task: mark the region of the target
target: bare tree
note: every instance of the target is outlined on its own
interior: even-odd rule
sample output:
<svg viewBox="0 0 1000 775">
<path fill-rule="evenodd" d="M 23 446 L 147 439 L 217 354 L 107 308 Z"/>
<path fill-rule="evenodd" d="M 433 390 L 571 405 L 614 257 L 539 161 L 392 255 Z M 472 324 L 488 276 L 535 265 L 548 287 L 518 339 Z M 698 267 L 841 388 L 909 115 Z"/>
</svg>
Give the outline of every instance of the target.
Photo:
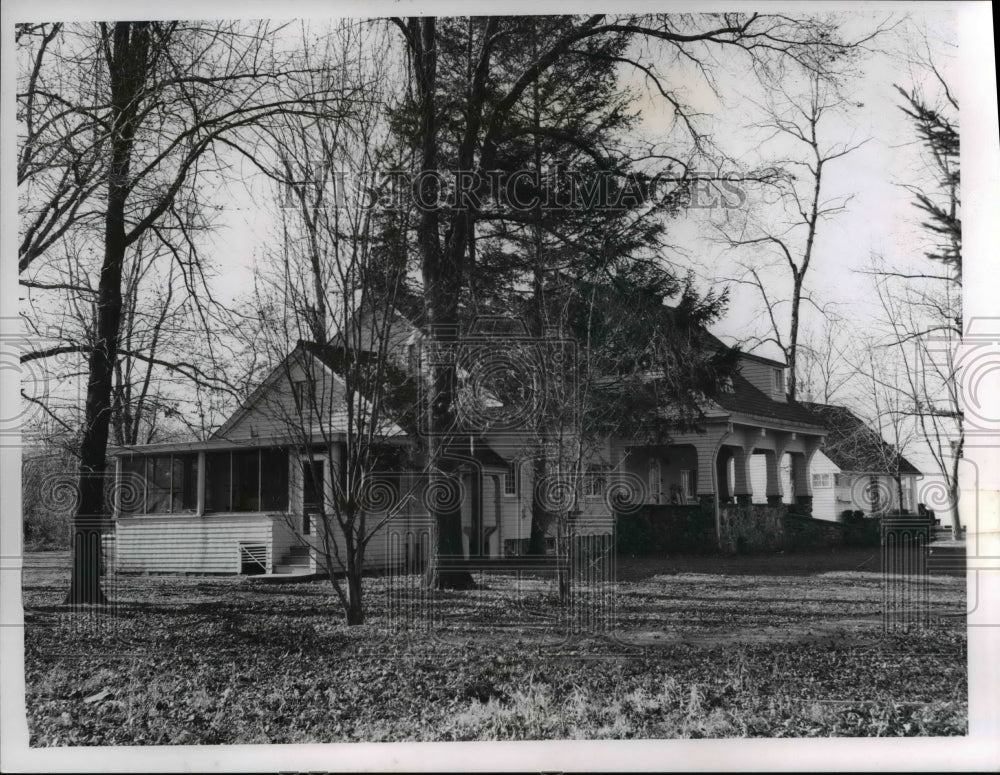
<svg viewBox="0 0 1000 775">
<path fill-rule="evenodd" d="M 73 26 L 43 23 L 18 25 L 16 31 L 19 58 L 17 117 L 19 132 L 17 175 L 20 203 L 19 272 L 23 272 L 74 230 L 82 228 L 98 228 L 100 224 L 100 205 L 91 201 L 106 177 L 108 128 L 102 117 L 102 64 L 95 36 L 80 36 Z M 65 87 L 72 82 L 76 95 Z"/>
<path fill-rule="evenodd" d="M 828 311 L 821 319 L 818 329 L 805 327 L 797 347 L 798 351 L 797 365 L 798 371 L 797 383 L 800 400 L 829 404 L 848 387 L 859 371 L 847 358 L 848 353 L 841 336 L 846 321 L 834 312 Z"/>
<path fill-rule="evenodd" d="M 254 305 L 260 326 L 253 330 L 255 348 L 264 350 L 271 369 L 277 369 L 270 399 L 261 399 L 274 418 L 292 456 L 302 463 L 305 489 L 289 513 L 287 528 L 315 554 L 318 566 L 328 577 L 349 625 L 364 623 L 363 580 L 369 547 L 410 505 L 421 477 L 404 473 L 420 465 L 414 446 L 417 381 L 400 340 L 410 326 L 395 309 L 406 283 L 406 263 L 385 243 L 377 204 L 390 180 L 388 173 L 395 163 L 388 123 L 395 97 L 393 63 L 385 55 L 388 33 L 384 26 L 345 20 L 319 32 L 302 30 L 311 74 L 303 84 L 304 93 L 320 95 L 338 108 L 335 116 L 320 121 L 304 115 L 284 115 L 262 127 L 252 160 L 276 185 L 282 213 L 280 247 L 267 255 L 258 276 Z M 327 482 L 320 469 L 331 472 Z"/>
<path fill-rule="evenodd" d="M 924 443 L 945 483 L 948 492 L 954 536 L 961 535 L 960 502 L 960 462 L 963 454 L 964 436 L 960 367 L 957 350 L 956 321 L 946 317 L 946 312 L 958 308 L 957 290 L 951 282 L 942 286 L 930 279 L 917 286 L 912 279 L 901 285 L 896 273 L 877 262 L 870 272 L 876 279 L 875 284 L 881 308 L 881 322 L 884 327 L 883 348 L 890 348 L 900 364 L 895 389 L 902 397 L 901 414 L 914 420 Z"/>
<path fill-rule="evenodd" d="M 915 206 L 926 220 L 922 224 L 928 243 L 925 254 L 928 264 L 914 262 L 907 267 L 890 266 L 876 256 L 867 272 L 875 279 L 888 346 L 893 347 L 904 368 L 897 390 L 906 398 L 905 414 L 913 418 L 948 491 L 954 536 L 961 534 L 959 473 L 964 449 L 965 430 L 958 349 L 963 334 L 960 169 L 958 103 L 939 66 L 928 53 L 913 57 L 916 85 L 910 88 L 896 87 L 904 101 L 900 107 L 911 120 L 924 164 L 915 166 L 917 180 L 902 183 L 913 194 Z"/>
<path fill-rule="evenodd" d="M 275 29 L 267 24 L 152 22 L 120 22 L 73 26 L 74 38 L 65 43 L 80 62 L 79 74 L 94 74 L 83 86 L 72 71 L 65 80 L 49 79 L 61 86 L 60 94 L 41 101 L 31 83 L 44 83 L 46 79 L 29 77 L 29 87 L 24 90 L 25 125 L 44 126 L 45 120 L 26 117 L 33 109 L 86 117 L 85 131 L 99 134 L 106 163 L 93 169 L 97 178 L 86 182 L 97 193 L 94 217 L 104 230 L 97 250 L 101 256 L 94 296 L 96 309 L 92 343 L 75 345 L 88 354 L 87 387 L 81 454 L 73 570 L 68 603 L 104 603 L 96 568 L 101 516 L 106 512 L 103 494 L 116 360 L 119 354 L 123 303 L 122 285 L 127 256 L 145 234 L 177 246 L 163 235 L 184 232 L 186 214 L 178 209 L 195 178 L 219 171 L 209 154 L 223 138 L 235 139 L 242 129 L 285 111 L 321 112 L 322 106 L 310 99 L 289 100 L 282 90 L 296 76 L 296 69 L 275 45 Z M 68 157 L 56 152 L 46 164 L 48 177 L 60 179 L 67 167 L 75 175 L 81 167 L 76 146 L 66 142 Z M 26 181 L 34 181 L 40 173 L 31 173 L 31 163 L 40 158 L 30 144 L 46 148 L 45 134 L 29 130 L 22 147 Z M 22 252 L 22 266 L 28 266 L 52 243 L 32 237 L 33 248 Z M 34 58 L 44 70 L 49 56 Z M 80 209 L 67 211 L 79 222 Z M 42 213 L 53 209 L 43 200 Z M 66 130 L 55 128 L 56 139 Z"/>
<path fill-rule="evenodd" d="M 828 19 L 794 19 L 784 15 L 720 14 L 714 15 L 589 16 L 576 19 L 570 28 L 547 40 L 497 94 L 490 88 L 499 44 L 510 32 L 510 23 L 499 16 L 469 21 L 467 44 L 461 50 L 474 52 L 456 93 L 442 94 L 442 71 L 449 65 L 439 32 L 439 20 L 433 17 L 395 18 L 391 20 L 402 33 L 409 56 L 413 103 L 414 193 L 421 210 L 416 230 L 420 253 L 426 316 L 434 339 L 448 345 L 454 340 L 460 322 L 459 305 L 471 259 L 470 246 L 478 213 L 474 197 L 453 208 L 442 206 L 440 179 L 443 163 L 441 129 L 445 106 L 460 113 L 453 172 L 486 174 L 496 169 L 498 154 L 512 110 L 542 74 L 563 58 L 574 55 L 574 44 L 594 36 L 619 35 L 660 44 L 665 55 L 694 62 L 700 72 L 710 78 L 712 55 L 728 51 L 745 55 L 750 66 L 759 70 L 788 60 L 800 63 L 809 71 L 823 71 L 826 59 L 815 54 L 855 49 L 866 41 L 844 41 Z M 455 369 L 443 364 L 434 371 L 434 399 L 429 407 L 433 457 L 455 431 L 454 400 L 457 385 Z M 456 508 L 437 511 L 437 550 L 440 555 L 462 554 L 460 512 Z M 440 586 L 470 586 L 471 579 L 467 573 L 438 574 Z M 675 91 L 656 78 L 660 94 L 674 106 L 684 104 Z"/>
<path fill-rule="evenodd" d="M 845 210 L 853 196 L 830 197 L 824 184 L 827 167 L 862 146 L 866 140 L 829 141 L 827 125 L 852 105 L 838 83 L 817 69 L 806 72 L 806 88 L 801 94 L 783 82 L 774 84 L 769 103 L 763 108 L 768 117 L 758 126 L 771 132 L 766 141 L 777 139 L 783 144 L 790 143 L 796 150 L 775 160 L 774 165 L 783 171 L 771 185 L 780 194 L 780 212 L 772 218 L 762 212 L 752 216 L 748 210 L 742 223 L 719 228 L 725 244 L 734 249 L 752 249 L 756 255 L 741 265 L 745 273 L 733 281 L 755 288 L 766 311 L 769 328 L 760 340 L 773 343 L 780 349 L 788 366 L 787 392 L 790 399 L 796 399 L 799 374 L 800 334 L 803 302 L 808 302 L 823 316 L 827 312 L 814 298 L 807 285 L 806 280 L 815 255 L 821 225 Z M 776 290 L 770 268 L 785 281 Z M 790 282 L 790 292 L 786 297 L 784 286 Z"/>
<path fill-rule="evenodd" d="M 903 474 L 911 469 L 903 464 L 905 454 L 915 449 L 920 440 L 916 422 L 911 411 L 911 402 L 906 392 L 899 389 L 907 381 L 904 371 L 908 364 L 898 358 L 894 348 L 877 335 L 869 333 L 858 337 L 852 353 L 843 353 L 843 362 L 848 363 L 854 372 L 852 397 L 860 417 L 866 421 L 864 426 L 856 429 L 854 442 L 870 463 L 871 471 L 885 471 L 895 483 L 897 502 L 901 512 L 904 508 Z"/>
</svg>

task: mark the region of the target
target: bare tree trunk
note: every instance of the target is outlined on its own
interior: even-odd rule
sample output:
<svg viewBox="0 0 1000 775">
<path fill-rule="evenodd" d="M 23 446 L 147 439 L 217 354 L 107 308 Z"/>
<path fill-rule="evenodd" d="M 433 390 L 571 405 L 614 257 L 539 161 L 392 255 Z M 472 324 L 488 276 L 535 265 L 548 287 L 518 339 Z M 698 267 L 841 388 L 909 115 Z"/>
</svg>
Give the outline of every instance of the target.
<svg viewBox="0 0 1000 775">
<path fill-rule="evenodd" d="M 71 583 L 66 604 L 105 604 L 107 600 L 100 586 L 101 524 L 109 513 L 103 499 L 107 447 L 111 417 L 111 397 L 122 307 L 121 281 L 126 251 L 125 209 L 129 191 L 128 182 L 139 95 L 145 83 L 150 33 L 148 23 L 119 22 L 113 25 L 113 40 L 109 64 L 113 119 L 107 207 L 105 221 L 105 254 L 99 280 L 96 340 L 89 357 L 89 373 L 81 451 L 78 507 L 74 519 L 73 551 Z"/>
<path fill-rule="evenodd" d="M 797 366 L 798 342 L 803 275 L 793 268 L 794 274 L 794 284 L 791 311 L 791 315 L 787 363 L 788 369 L 787 396 L 790 401 L 796 400 L 797 384 Z M 812 236 L 810 233 L 810 242 Z"/>
<path fill-rule="evenodd" d="M 352 552 L 349 557 L 347 577 L 348 599 L 346 609 L 346 623 L 350 626 L 364 624 L 363 591 L 363 582 L 361 570 L 363 563 L 359 564 L 355 559 L 353 550 L 348 550 Z"/>
<path fill-rule="evenodd" d="M 456 257 L 464 252 L 465 218 L 456 219 L 445 250 L 441 244 L 438 199 L 438 134 L 435 93 L 437 86 L 437 38 L 435 17 L 410 19 L 409 26 L 420 113 L 420 159 L 416 193 L 420 212 L 417 228 L 425 292 L 425 303 L 432 342 L 453 346 L 457 340 L 458 310 L 457 305 L 462 273 Z M 434 365 L 432 404 L 429 408 L 431 461 L 437 476 L 448 478 L 457 477 L 459 464 L 442 453 L 444 442 L 453 429 L 453 408 L 457 380 L 454 366 L 449 364 Z M 448 497 L 441 499 L 434 511 L 436 526 L 436 550 L 428 576 L 430 583 L 440 588 L 470 588 L 474 586 L 471 574 L 465 571 L 442 571 L 438 562 L 439 557 L 464 557 L 460 503 Z"/>
<path fill-rule="evenodd" d="M 545 536 L 547 528 L 551 521 L 551 514 L 548 510 L 538 483 L 544 482 L 547 474 L 547 461 L 544 454 L 537 454 L 533 461 L 533 481 L 536 485 L 532 488 L 531 507 L 531 522 L 528 547 L 526 553 L 530 555 L 541 555 L 545 553 Z"/>
<path fill-rule="evenodd" d="M 963 538 L 963 530 L 960 515 L 960 497 L 961 491 L 959 479 L 959 468 L 962 457 L 964 444 L 964 429 L 960 429 L 960 435 L 953 454 L 951 473 L 949 480 L 949 492 L 952 509 L 952 534 L 955 539 Z"/>
</svg>

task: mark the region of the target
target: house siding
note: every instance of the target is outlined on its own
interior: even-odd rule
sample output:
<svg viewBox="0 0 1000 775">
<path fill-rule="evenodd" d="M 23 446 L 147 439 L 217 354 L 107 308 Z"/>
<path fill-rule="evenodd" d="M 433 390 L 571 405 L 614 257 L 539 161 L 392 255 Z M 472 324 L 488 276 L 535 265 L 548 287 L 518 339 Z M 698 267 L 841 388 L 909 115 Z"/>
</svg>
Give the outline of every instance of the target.
<svg viewBox="0 0 1000 775">
<path fill-rule="evenodd" d="M 839 478 L 840 484 L 825 488 L 813 488 L 813 518 L 839 522 L 841 513 L 848 510 L 868 513 L 872 512 L 872 504 L 868 502 L 865 492 L 873 476 L 843 471 L 825 455 L 818 451 L 814 457 L 811 469 L 812 474 L 828 473 Z M 878 481 L 880 491 L 889 495 L 889 509 L 896 510 L 900 507 L 897 487 L 894 477 L 885 474 L 875 476 Z M 909 506 L 911 511 L 916 510 L 915 487 L 917 476 L 902 476 L 902 485 L 910 500 Z"/>
<path fill-rule="evenodd" d="M 813 495 L 812 512 L 812 518 L 830 521 L 838 521 L 840 512 L 850 507 L 847 503 L 840 505 L 837 499 L 843 497 L 843 488 L 834 487 L 834 477 L 841 473 L 839 467 L 820 451 L 816 451 L 811 464 L 810 476 L 817 474 L 830 474 L 831 483 L 829 487 L 818 487 L 814 484 L 812 488 Z"/>
<path fill-rule="evenodd" d="M 227 515 L 214 514 L 209 516 L 161 516 L 118 517 L 115 542 L 116 569 L 121 572 L 143 572 L 161 573 L 175 572 L 236 574 L 240 569 L 239 543 L 264 544 L 268 549 L 268 566 L 274 562 L 271 553 L 274 517 L 267 514 Z"/>
<path fill-rule="evenodd" d="M 775 401 L 787 402 L 787 398 L 783 391 L 775 391 L 773 380 L 773 373 L 777 366 L 767 364 L 746 358 L 740 358 L 739 363 L 739 370 L 744 378 Z"/>
<path fill-rule="evenodd" d="M 297 362 L 289 365 L 287 373 L 277 373 L 271 386 L 255 399 L 226 431 L 225 438 L 233 440 L 247 440 L 257 437 L 286 437 L 293 443 L 298 440 L 310 415 L 306 414 L 300 417 L 296 407 L 292 383 L 312 379 L 316 381 L 315 394 L 321 407 L 331 408 L 341 406 L 344 402 L 344 389 L 340 381 L 331 377 L 329 372 L 318 360 L 310 359 L 308 368 Z M 343 411 L 336 411 L 330 419 L 334 428 L 338 426 L 337 420 L 342 418 Z"/>
<path fill-rule="evenodd" d="M 517 495 L 507 495 L 501 490 L 499 498 L 501 518 L 498 541 L 499 551 L 502 555 L 505 551 L 505 542 L 510 541 L 522 541 L 530 538 L 531 518 L 531 496 L 534 480 L 533 466 L 531 461 L 525 460 L 520 463 Z"/>
</svg>

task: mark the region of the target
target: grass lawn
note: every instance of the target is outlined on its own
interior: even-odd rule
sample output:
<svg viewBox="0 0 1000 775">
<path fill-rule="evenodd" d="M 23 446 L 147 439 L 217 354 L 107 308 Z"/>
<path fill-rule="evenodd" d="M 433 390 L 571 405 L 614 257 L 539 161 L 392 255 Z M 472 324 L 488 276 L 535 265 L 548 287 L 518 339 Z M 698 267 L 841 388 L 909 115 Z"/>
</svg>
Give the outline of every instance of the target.
<svg viewBox="0 0 1000 775">
<path fill-rule="evenodd" d="M 882 618 L 883 577 L 863 563 L 831 561 L 829 553 L 811 563 L 800 555 L 739 562 L 653 558 L 619 561 L 617 586 L 609 590 L 583 589 L 575 612 L 559 604 L 551 577 L 482 576 L 483 589 L 425 597 L 398 591 L 418 579 L 371 578 L 367 588 L 368 624 L 351 628 L 344 625 L 327 581 L 269 586 L 245 577 L 117 577 L 110 585 L 119 607 L 113 618 L 63 612 L 66 573 L 45 565 L 25 568 L 24 584 L 27 709 L 32 746 L 506 739 L 963 735 L 968 727 L 964 577 L 931 576 L 927 585 L 933 624 L 910 633 L 885 633 Z M 612 632 L 594 633 L 595 623 Z"/>
</svg>

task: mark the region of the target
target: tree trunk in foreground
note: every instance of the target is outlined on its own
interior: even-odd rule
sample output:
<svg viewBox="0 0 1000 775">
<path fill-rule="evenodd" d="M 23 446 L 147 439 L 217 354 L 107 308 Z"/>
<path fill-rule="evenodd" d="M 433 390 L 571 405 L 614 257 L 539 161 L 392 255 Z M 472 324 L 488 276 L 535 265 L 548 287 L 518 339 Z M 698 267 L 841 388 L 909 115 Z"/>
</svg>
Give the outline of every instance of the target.
<svg viewBox="0 0 1000 775">
<path fill-rule="evenodd" d="M 150 36 L 149 23 L 118 22 L 112 26 L 112 55 L 109 62 L 112 111 L 111 148 L 105 228 L 105 255 L 99 278 L 96 340 L 89 358 L 89 372 L 79 474 L 79 502 L 74 518 L 73 566 L 66 604 L 106 604 L 107 600 L 100 587 L 101 535 L 109 507 L 104 501 L 107 444 L 110 429 L 112 389 L 122 307 L 121 283 L 127 246 L 125 208 L 129 194 L 129 172 L 140 97 L 146 78 Z"/>
</svg>

